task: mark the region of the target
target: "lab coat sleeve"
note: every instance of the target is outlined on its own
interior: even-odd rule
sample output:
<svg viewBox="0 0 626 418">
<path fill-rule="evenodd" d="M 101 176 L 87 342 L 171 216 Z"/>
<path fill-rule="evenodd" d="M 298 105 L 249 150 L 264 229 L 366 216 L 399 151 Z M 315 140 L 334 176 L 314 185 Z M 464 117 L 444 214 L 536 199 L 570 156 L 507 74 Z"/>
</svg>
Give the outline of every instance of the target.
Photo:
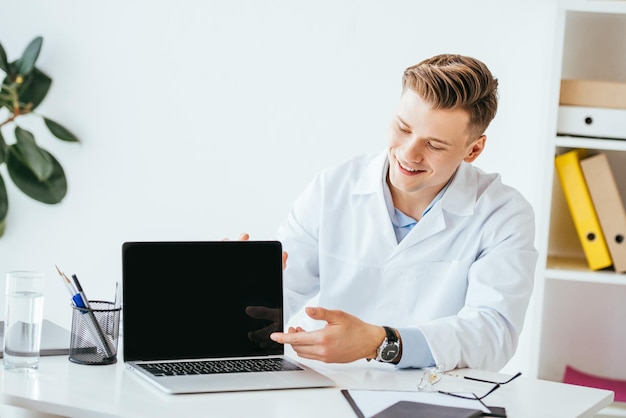
<svg viewBox="0 0 626 418">
<path fill-rule="evenodd" d="M 481 244 L 482 251 L 470 267 L 468 273 L 468 285 L 465 303 L 461 310 L 455 315 L 432 320 L 419 325 L 429 345 L 436 365 L 448 370 L 460 367 L 465 367 L 496 371 L 500 370 L 513 355 L 517 347 L 530 297 L 532 292 L 535 267 L 538 255 L 534 247 L 534 213 L 527 201 L 516 200 L 500 210 L 494 211 L 487 221 L 488 227 L 484 228 L 485 233 L 475 238 L 483 240 Z"/>
</svg>

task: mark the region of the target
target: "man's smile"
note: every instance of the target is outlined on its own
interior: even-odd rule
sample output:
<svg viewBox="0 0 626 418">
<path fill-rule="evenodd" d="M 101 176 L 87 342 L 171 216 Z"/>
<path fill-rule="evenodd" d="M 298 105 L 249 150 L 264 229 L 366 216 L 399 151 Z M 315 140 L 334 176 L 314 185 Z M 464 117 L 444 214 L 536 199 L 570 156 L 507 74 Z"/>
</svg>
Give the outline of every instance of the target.
<svg viewBox="0 0 626 418">
<path fill-rule="evenodd" d="M 403 164 L 398 160 L 396 160 L 399 168 L 400 168 L 400 170 L 409 174 L 417 174 L 425 172 L 426 170 L 415 169 L 413 168 L 408 167 Z"/>
</svg>

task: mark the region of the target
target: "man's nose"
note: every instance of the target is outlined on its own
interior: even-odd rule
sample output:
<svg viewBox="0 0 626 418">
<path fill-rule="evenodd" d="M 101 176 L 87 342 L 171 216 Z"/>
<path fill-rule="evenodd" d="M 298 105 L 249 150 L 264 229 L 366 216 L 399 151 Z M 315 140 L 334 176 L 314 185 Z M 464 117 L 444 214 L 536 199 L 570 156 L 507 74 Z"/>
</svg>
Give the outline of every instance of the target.
<svg viewBox="0 0 626 418">
<path fill-rule="evenodd" d="M 409 159 L 412 162 L 418 162 L 422 161 L 424 155 L 425 145 L 424 141 L 419 138 L 420 137 L 415 136 L 405 143 L 405 158 Z"/>
</svg>

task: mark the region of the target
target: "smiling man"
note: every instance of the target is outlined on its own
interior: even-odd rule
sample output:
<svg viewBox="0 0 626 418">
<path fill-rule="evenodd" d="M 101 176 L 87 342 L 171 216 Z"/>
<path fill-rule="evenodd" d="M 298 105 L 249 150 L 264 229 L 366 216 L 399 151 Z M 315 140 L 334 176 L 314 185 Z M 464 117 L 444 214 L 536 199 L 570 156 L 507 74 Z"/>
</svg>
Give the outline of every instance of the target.
<svg viewBox="0 0 626 418">
<path fill-rule="evenodd" d="M 405 70 L 399 104 L 389 127 L 387 151 L 372 155 L 362 155 L 320 173 L 295 202 L 276 235 L 289 257 L 284 274 L 287 320 L 312 298 L 318 296 L 317 306 L 307 306 L 302 321 L 270 337 L 279 343 L 290 344 L 299 356 L 320 361 L 345 363 L 363 359 L 374 359 L 401 367 L 439 366 L 446 371 L 460 366 L 499 371 L 515 353 L 532 289 L 537 256 L 534 246 L 534 213 L 528 202 L 514 189 L 502 183 L 499 174 L 487 174 L 472 164 L 486 147 L 485 131 L 496 113 L 498 83 L 484 63 L 468 56 L 446 54 L 427 59 Z"/>
</svg>

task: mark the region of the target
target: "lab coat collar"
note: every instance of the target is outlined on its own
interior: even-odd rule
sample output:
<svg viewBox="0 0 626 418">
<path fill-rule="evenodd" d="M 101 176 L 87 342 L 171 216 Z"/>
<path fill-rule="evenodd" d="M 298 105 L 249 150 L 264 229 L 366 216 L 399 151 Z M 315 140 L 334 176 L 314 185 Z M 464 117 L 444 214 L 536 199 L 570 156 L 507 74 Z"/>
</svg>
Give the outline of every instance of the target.
<svg viewBox="0 0 626 418">
<path fill-rule="evenodd" d="M 372 158 L 368 165 L 364 175 L 359 179 L 355 185 L 353 193 L 356 194 L 370 194 L 375 193 L 380 190 L 382 191 L 382 183 L 386 178 L 388 162 L 387 157 L 387 149 Z"/>
<path fill-rule="evenodd" d="M 459 216 L 469 216 L 473 214 L 476 201 L 478 183 L 476 169 L 472 167 L 470 163 L 461 162 L 454 177 L 447 190 L 441 198 L 441 209 Z"/>
<path fill-rule="evenodd" d="M 396 249 L 398 244 L 386 204 L 384 196 L 383 183 L 386 179 L 388 163 L 386 150 L 371 158 L 363 175 L 357 181 L 353 189 L 353 196 L 361 198 L 364 213 L 371 217 L 372 221 L 376 224 L 379 224 L 381 219 L 390 219 L 386 225 L 379 225 L 379 231 L 383 236 L 389 251 Z"/>
<path fill-rule="evenodd" d="M 447 190 L 441 198 L 439 207 L 443 210 L 461 216 L 470 216 L 474 211 L 477 193 L 477 176 L 474 168 L 468 163 L 462 162 L 459 167 Z M 354 194 L 371 194 L 381 191 L 383 181 L 385 181 L 388 165 L 387 152 L 386 150 L 376 155 L 369 163 L 365 175 L 360 178 L 357 182 L 354 189 Z"/>
</svg>

